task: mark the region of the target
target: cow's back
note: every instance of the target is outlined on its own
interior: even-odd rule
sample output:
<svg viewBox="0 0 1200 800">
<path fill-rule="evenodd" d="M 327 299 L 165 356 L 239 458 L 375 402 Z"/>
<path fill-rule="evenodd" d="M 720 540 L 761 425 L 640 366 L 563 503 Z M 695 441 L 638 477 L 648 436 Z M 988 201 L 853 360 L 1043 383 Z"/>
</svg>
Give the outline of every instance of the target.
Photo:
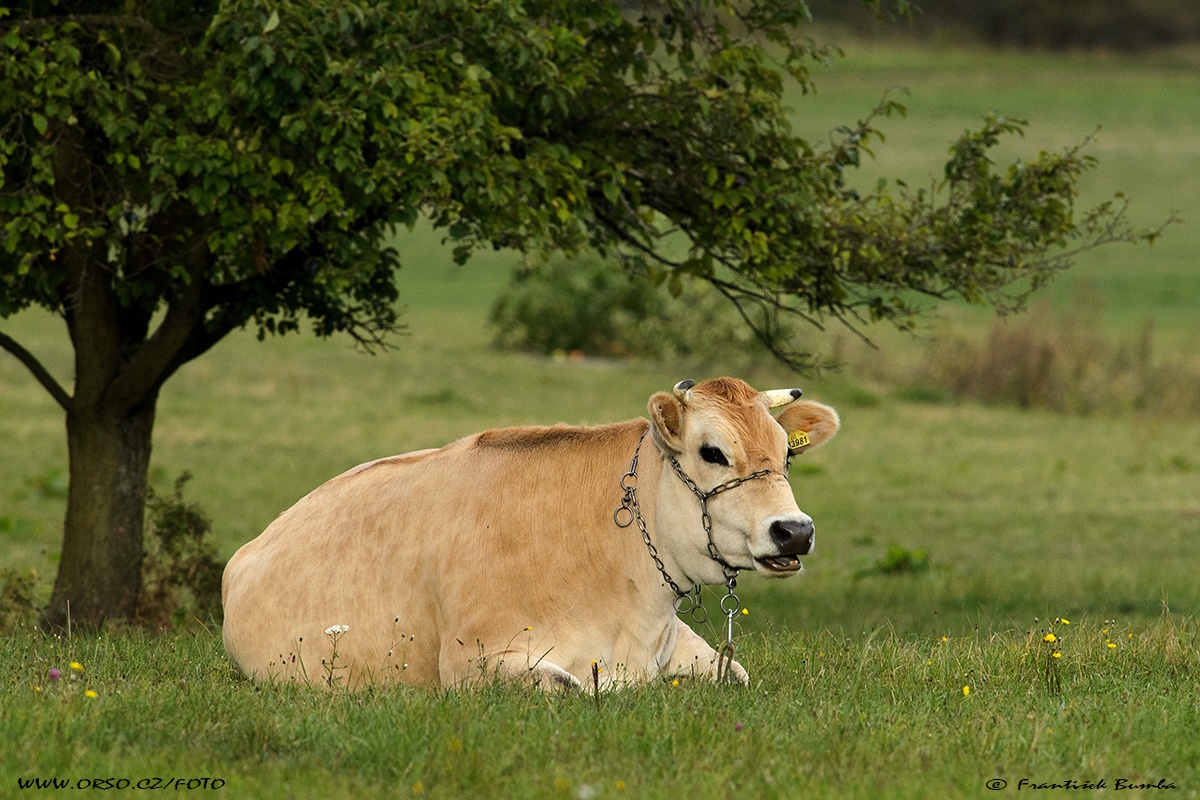
<svg viewBox="0 0 1200 800">
<path fill-rule="evenodd" d="M 515 637 L 571 635 L 563 626 L 599 602 L 596 589 L 625 568 L 627 558 L 646 560 L 636 537 L 612 536 L 611 515 L 621 497 L 618 485 L 644 421 L 597 428 L 508 429 L 475 435 L 439 449 L 370 462 L 330 480 L 286 511 L 228 562 L 224 583 L 226 649 L 244 671 L 259 678 L 332 680 L 344 684 L 391 682 L 434 684 L 447 679 L 446 658 L 457 661 L 451 672 L 459 677 L 466 663 L 487 670 L 487 653 L 502 651 Z M 351 630 L 337 635 L 337 656 L 326 628 L 347 624 Z"/>
</svg>

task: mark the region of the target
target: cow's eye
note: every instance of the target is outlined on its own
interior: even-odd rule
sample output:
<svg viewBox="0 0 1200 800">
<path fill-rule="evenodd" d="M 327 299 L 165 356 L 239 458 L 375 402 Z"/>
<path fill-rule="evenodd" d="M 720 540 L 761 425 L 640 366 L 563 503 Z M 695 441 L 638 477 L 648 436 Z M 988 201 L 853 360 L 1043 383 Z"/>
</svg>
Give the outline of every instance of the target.
<svg viewBox="0 0 1200 800">
<path fill-rule="evenodd" d="M 724 454 L 719 448 L 706 445 L 700 448 L 700 456 L 706 462 L 722 466 L 728 466 L 729 464 Z"/>
</svg>

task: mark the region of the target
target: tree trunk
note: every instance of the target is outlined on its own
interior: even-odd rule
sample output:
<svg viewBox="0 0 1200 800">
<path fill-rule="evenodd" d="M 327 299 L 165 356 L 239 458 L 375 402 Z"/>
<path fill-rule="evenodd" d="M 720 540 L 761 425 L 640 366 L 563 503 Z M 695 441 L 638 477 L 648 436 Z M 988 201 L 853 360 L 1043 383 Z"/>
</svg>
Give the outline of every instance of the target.
<svg viewBox="0 0 1200 800">
<path fill-rule="evenodd" d="M 69 486 L 62 552 L 51 601 L 44 615 L 49 626 L 62 628 L 68 624 L 96 627 L 108 619 L 129 619 L 134 616 L 140 594 L 145 500 L 157 393 L 119 417 L 93 407 L 75 407 L 67 416 L 69 467 Z"/>
</svg>

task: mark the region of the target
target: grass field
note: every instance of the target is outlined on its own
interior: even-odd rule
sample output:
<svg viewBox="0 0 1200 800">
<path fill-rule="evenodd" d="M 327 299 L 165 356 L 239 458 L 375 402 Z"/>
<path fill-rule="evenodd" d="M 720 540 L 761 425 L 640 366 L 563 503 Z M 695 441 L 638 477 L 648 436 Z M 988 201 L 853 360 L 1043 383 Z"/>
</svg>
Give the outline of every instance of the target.
<svg viewBox="0 0 1200 800">
<path fill-rule="evenodd" d="M 792 467 L 792 483 L 801 507 L 817 520 L 820 543 L 803 576 L 781 584 L 746 578 L 738 587 L 751 612 L 740 621 L 739 658 L 752 674 L 751 690 L 662 685 L 605 697 L 547 697 L 500 687 L 468 693 L 383 692 L 348 695 L 250 686 L 237 678 L 221 652 L 219 634 L 200 625 L 164 638 L 124 632 L 65 640 L 24 633 L 0 638 L 0 734 L 16 744 L 0 751 L 0 796 L 92 796 L 91 791 L 19 789 L 17 778 L 221 778 L 230 797 L 677 797 L 859 797 L 1002 796 L 1028 781 L 1173 782 L 1171 797 L 1200 797 L 1200 637 L 1195 620 L 1200 606 L 1200 418 L 1137 413 L 1073 416 L 917 398 L 879 376 L 921 356 L 925 343 L 877 330 L 880 352 L 871 354 L 833 332 L 820 344 L 851 354 L 845 372 L 798 378 L 767 362 L 746 377 L 760 387 L 795 385 L 840 409 L 845 427 L 833 443 Z M 642 415 L 648 395 L 683 378 L 723 373 L 723 366 L 546 359 L 491 350 L 485 314 L 515 260 L 511 254 L 487 254 L 455 269 L 433 235 L 419 231 L 406 239 L 403 298 L 410 335 L 382 357 L 354 354 L 343 340 L 230 338 L 168 383 L 158 412 L 153 473 L 160 490 L 185 468 L 194 474 L 187 496 L 206 507 L 224 558 L 322 480 L 369 458 L 440 444 L 485 427 L 530 422 L 603 422 Z M 908 84 L 910 117 L 891 120 L 876 171 L 916 180 L 935 172 L 951 139 L 989 110 L 1031 118 L 1028 149 L 1069 147 L 1102 123 L 1087 200 L 1126 190 L 1138 221 L 1149 224 L 1200 204 L 1200 55 L 1181 53 L 1133 59 L 923 51 L 892 45 L 847 45 L 852 57 L 818 78 L 819 96 L 797 101 L 797 127 L 815 138 L 864 114 L 888 85 Z M 12 358 L 0 357 L 0 565 L 40 573 L 43 597 L 52 578 L 64 505 L 65 445 L 60 412 Z M 1091 286 L 1104 330 L 1131 337 L 1152 318 L 1165 352 L 1196 352 L 1200 227 L 1187 218 L 1153 248 L 1115 249 L 1091 255 L 1046 295 L 1059 308 Z M 34 313 L 2 323 L 66 381 L 71 354 L 60 323 Z M 948 309 L 953 327 L 980 335 L 991 321 L 974 310 Z M 1041 790 L 1036 796 L 1080 796 L 1081 790 Z M 1121 792 L 1120 796 L 1160 796 L 1161 788 Z M 1003 792 L 984 788 L 992 778 L 1009 781 Z"/>
<path fill-rule="evenodd" d="M 1171 797 L 1196 797 L 1199 759 L 1196 628 L 1165 621 L 1141 630 L 1075 620 L 1054 627 L 1064 638 L 1047 646 L 1044 626 L 1032 631 L 907 638 L 886 630 L 870 637 L 804 631 L 743 639 L 742 658 L 757 676 L 748 691 L 708 685 L 654 686 L 596 697 L 542 695 L 499 686 L 468 692 L 319 692 L 286 686 L 252 689 L 237 678 L 206 632 L 152 640 L 138 634 L 63 642 L 17 637 L 0 654 L 6 701 L 0 715 L 11 742 L 0 752 L 1 794 L 12 797 L 141 796 L 136 791 L 78 792 L 80 780 L 125 779 L 132 786 L 161 779 L 223 780 L 222 790 L 205 791 L 198 782 L 185 795 L 278 798 L 420 797 L 593 798 L 996 797 L 1020 791 L 1020 781 L 1144 785 L 1167 781 Z M 63 779 L 71 789 L 18 791 L 17 780 Z M 66 673 L 57 683 L 28 681 L 56 664 Z M 1035 796 L 1095 796 L 1094 792 L 1046 792 Z M 1160 790 L 1128 790 L 1117 796 L 1148 797 Z M 989 792 L 985 784 L 1006 780 L 1006 791 Z"/>
</svg>

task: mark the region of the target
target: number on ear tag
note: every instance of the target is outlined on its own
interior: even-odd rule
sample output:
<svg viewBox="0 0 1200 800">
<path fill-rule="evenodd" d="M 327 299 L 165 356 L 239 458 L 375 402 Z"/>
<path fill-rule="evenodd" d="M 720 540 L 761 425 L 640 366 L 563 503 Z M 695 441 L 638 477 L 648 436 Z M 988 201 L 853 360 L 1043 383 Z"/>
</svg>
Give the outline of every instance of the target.
<svg viewBox="0 0 1200 800">
<path fill-rule="evenodd" d="M 792 450 L 797 450 L 810 444 L 810 440 L 806 432 L 802 430 L 798 430 L 790 433 L 788 437 L 788 447 Z"/>
</svg>

